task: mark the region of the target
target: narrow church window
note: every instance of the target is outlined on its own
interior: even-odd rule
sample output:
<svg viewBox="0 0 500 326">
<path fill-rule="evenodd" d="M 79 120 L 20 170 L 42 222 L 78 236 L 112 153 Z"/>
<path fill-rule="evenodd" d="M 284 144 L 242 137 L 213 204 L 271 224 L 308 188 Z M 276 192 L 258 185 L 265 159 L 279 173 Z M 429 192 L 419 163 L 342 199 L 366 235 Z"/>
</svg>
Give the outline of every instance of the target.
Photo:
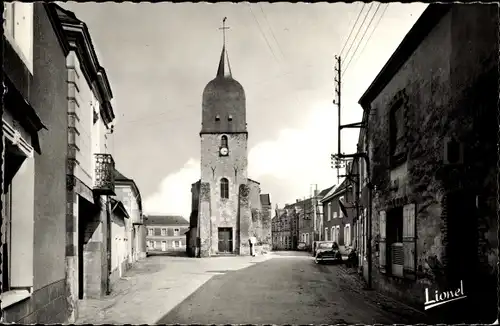
<svg viewBox="0 0 500 326">
<path fill-rule="evenodd" d="M 226 178 L 222 178 L 221 181 L 221 198 L 228 198 L 229 196 L 229 184 L 227 179 Z"/>
<path fill-rule="evenodd" d="M 220 121 L 220 115 L 217 114 L 215 118 L 216 121 Z"/>
<path fill-rule="evenodd" d="M 221 138 L 221 147 L 226 148 L 228 147 L 228 140 L 227 136 L 223 135 Z"/>
</svg>

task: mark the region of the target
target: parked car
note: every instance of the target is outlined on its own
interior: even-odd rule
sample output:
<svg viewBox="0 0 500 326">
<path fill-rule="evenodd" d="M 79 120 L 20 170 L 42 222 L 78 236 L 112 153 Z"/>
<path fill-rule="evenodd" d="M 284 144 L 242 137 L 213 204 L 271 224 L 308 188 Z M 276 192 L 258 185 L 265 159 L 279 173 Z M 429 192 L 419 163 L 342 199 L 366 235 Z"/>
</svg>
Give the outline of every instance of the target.
<svg viewBox="0 0 500 326">
<path fill-rule="evenodd" d="M 339 247 L 337 243 L 332 241 L 327 241 L 325 242 L 319 243 L 317 246 L 315 258 L 315 262 L 318 264 L 325 261 L 342 261 L 342 256 L 339 250 Z"/>
<path fill-rule="evenodd" d="M 316 255 L 317 249 L 318 249 L 318 245 L 321 243 L 328 243 L 332 244 L 334 242 L 332 241 L 314 241 L 313 243 L 311 252 L 313 257 L 317 256 Z"/>
<path fill-rule="evenodd" d="M 299 250 L 305 250 L 306 248 L 306 243 L 304 242 L 299 242 L 297 248 Z"/>
</svg>

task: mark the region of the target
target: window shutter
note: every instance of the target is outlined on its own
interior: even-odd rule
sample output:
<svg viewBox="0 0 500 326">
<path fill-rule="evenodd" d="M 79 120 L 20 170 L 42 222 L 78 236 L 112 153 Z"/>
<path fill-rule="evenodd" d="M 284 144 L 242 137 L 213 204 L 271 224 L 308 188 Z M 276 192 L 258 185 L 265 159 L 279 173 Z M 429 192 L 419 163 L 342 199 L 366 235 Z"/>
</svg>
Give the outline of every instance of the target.
<svg viewBox="0 0 500 326">
<path fill-rule="evenodd" d="M 379 252 L 379 266 L 381 270 L 385 272 L 386 260 L 386 212 L 384 211 L 380 211 L 379 214 L 379 227 L 380 231 Z"/>
<path fill-rule="evenodd" d="M 409 204 L 404 206 L 403 211 L 403 243 L 404 261 L 403 268 L 404 272 L 404 276 L 409 279 L 416 279 L 415 257 L 416 245 L 415 228 L 416 204 Z"/>
</svg>

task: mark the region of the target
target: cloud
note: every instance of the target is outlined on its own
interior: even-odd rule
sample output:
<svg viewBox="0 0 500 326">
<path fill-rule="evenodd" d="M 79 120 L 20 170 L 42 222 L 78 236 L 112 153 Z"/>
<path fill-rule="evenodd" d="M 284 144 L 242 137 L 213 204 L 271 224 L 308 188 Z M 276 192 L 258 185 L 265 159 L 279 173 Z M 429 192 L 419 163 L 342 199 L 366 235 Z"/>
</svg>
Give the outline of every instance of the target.
<svg viewBox="0 0 500 326">
<path fill-rule="evenodd" d="M 330 154 L 336 151 L 337 142 L 337 111 L 334 106 L 322 103 L 313 108 L 305 115 L 302 128 L 294 129 L 282 129 L 277 139 L 260 142 L 249 150 L 249 177 L 260 182 L 262 191 L 270 194 L 273 205 L 277 204 L 281 205 L 292 202 L 297 198 L 309 196 L 312 183 L 317 185 L 320 190 L 332 185 L 337 182 L 336 171 L 331 169 Z M 177 214 L 188 217 L 191 207 L 191 184 L 200 179 L 200 165 L 198 160 L 191 157 L 180 170 L 165 177 L 161 182 L 157 192 L 145 200 L 145 211 L 150 214 Z M 356 144 L 358 129 L 353 137 L 342 139 L 342 146 Z"/>
<path fill-rule="evenodd" d="M 199 161 L 191 157 L 178 172 L 167 175 L 161 182 L 158 191 L 149 197 L 146 198 L 144 202 L 144 209 L 146 214 L 180 215 L 188 219 L 190 214 L 191 206 L 191 184 L 200 179 L 200 165 Z"/>
<path fill-rule="evenodd" d="M 337 145 L 337 109 L 331 105 L 321 103 L 312 108 L 304 119 L 302 128 L 296 129 L 283 129 L 276 139 L 259 143 L 249 151 L 249 176 L 261 182 L 262 191 L 271 193 L 273 204 L 281 205 L 309 195 L 312 184 L 317 184 L 319 189 L 323 189 L 337 182 L 335 171 L 331 169 L 330 154 L 336 151 Z M 342 139 L 343 147 L 345 143 L 357 142 L 357 136 L 353 139 Z"/>
</svg>

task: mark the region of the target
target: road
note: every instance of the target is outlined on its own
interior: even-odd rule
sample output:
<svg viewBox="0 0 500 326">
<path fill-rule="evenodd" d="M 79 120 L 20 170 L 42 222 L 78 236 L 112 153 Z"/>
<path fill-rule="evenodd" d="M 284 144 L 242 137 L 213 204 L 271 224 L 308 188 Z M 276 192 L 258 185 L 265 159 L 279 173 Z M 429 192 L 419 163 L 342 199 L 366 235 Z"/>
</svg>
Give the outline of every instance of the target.
<svg viewBox="0 0 500 326">
<path fill-rule="evenodd" d="M 158 320 L 157 324 L 309 324 L 330 324 L 345 323 L 349 324 L 400 323 L 415 323 L 424 322 L 423 316 L 409 308 L 402 307 L 371 292 L 363 290 L 362 285 L 355 275 L 348 273 L 344 268 L 337 265 L 316 265 L 309 255 L 302 253 L 289 253 L 274 253 L 273 258 L 246 268 L 230 272 L 221 271 L 221 275 L 214 276 L 185 300 L 163 317 Z"/>
</svg>

